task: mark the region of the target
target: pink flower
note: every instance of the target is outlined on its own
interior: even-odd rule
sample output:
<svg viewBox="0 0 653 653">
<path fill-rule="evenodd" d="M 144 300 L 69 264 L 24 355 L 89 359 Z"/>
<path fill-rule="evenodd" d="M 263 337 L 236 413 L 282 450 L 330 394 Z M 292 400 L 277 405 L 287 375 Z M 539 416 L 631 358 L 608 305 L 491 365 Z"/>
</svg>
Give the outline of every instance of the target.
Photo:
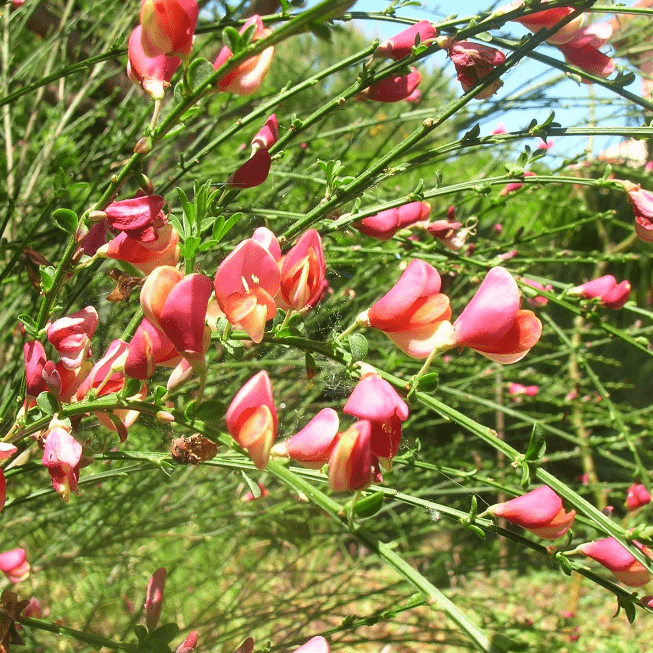
<svg viewBox="0 0 653 653">
<path fill-rule="evenodd" d="M 53 488 L 61 495 L 64 501 L 69 501 L 70 492 L 78 492 L 79 469 L 82 452 L 82 445 L 76 441 L 65 427 L 60 425 L 52 426 L 46 436 L 42 463 L 48 470 L 51 476 Z"/>
<path fill-rule="evenodd" d="M 503 503 L 493 505 L 488 508 L 488 512 L 496 517 L 501 517 L 513 524 L 523 527 L 539 537 L 545 539 L 554 540 L 565 534 L 571 527 L 577 513 L 573 510 L 566 512 L 563 506 L 561 498 L 548 486 L 543 486 L 526 494 Z"/>
<path fill-rule="evenodd" d="M 578 551 L 598 562 L 614 574 L 620 582 L 631 587 L 640 587 L 646 585 L 652 578 L 652 574 L 619 543 L 611 537 L 579 545 Z M 634 545 L 641 549 L 649 558 L 653 557 L 653 553 L 647 548 L 637 542 L 633 541 Z"/>
<path fill-rule="evenodd" d="M 264 125 L 254 137 L 251 142 L 254 151 L 261 149 L 265 149 L 267 150 L 275 144 L 279 137 L 279 130 L 278 121 L 275 114 L 269 116 Z"/>
<path fill-rule="evenodd" d="M 258 343 L 262 341 L 266 322 L 274 317 L 276 306 L 274 298 L 279 291 L 281 282 L 281 276 L 277 262 L 271 252 L 252 237 L 240 243 L 219 266 L 214 281 L 215 293 L 218 305 L 232 325 L 240 324 L 253 341 Z M 278 244 L 272 233 L 277 250 Z"/>
<path fill-rule="evenodd" d="M 98 321 L 98 314 L 94 307 L 90 306 L 75 313 L 57 320 L 47 326 L 47 336 L 49 341 L 55 348 L 61 357 L 63 365 L 70 370 L 80 367 L 84 361 L 90 354 L 91 339 L 97 327 Z"/>
<path fill-rule="evenodd" d="M 571 40 L 564 44 L 558 46 L 569 63 L 591 74 L 604 78 L 608 77 L 615 70 L 615 64 L 613 60 L 597 49 L 604 45 L 612 35 L 612 28 L 609 22 L 597 23 L 577 32 Z M 592 83 L 583 78 L 584 83 Z"/>
<path fill-rule="evenodd" d="M 102 257 L 106 257 L 127 262 L 146 275 L 150 274 L 155 268 L 162 266 L 175 266 L 179 261 L 180 257 L 179 234 L 171 224 L 167 224 L 160 227 L 154 227 L 155 240 L 145 243 L 130 237 L 124 232 L 99 248 L 96 253 Z"/>
<path fill-rule="evenodd" d="M 0 469 L 0 512 L 3 509 L 6 501 L 6 478 L 2 469 Z"/>
<path fill-rule="evenodd" d="M 326 639 L 320 636 L 318 636 L 313 638 L 296 650 L 295 653 L 330 653 L 329 645 Z"/>
<path fill-rule="evenodd" d="M 523 187 L 524 184 L 520 182 L 510 182 L 504 186 L 500 193 L 500 196 L 504 196 L 519 189 Z M 523 177 L 532 177 L 537 176 L 535 172 L 529 171 L 524 171 L 522 174 Z"/>
<path fill-rule="evenodd" d="M 635 219 L 635 231 L 638 237 L 643 241 L 648 243 L 653 242 L 653 194 L 649 191 L 641 189 L 640 186 L 628 181 L 621 182 L 627 192 L 627 197 L 633 211 Z"/>
<path fill-rule="evenodd" d="M 256 92 L 262 84 L 271 64 L 274 53 L 274 47 L 270 46 L 261 53 L 252 57 L 227 74 L 218 81 L 218 87 L 220 91 L 232 93 L 244 96 L 250 95 Z M 264 27 L 260 15 L 254 15 L 249 18 L 238 32 L 242 35 L 251 25 L 256 25 L 256 30 L 253 36 L 252 41 L 264 38 L 271 34 L 271 30 Z M 233 53 L 228 47 L 224 45 L 213 65 L 216 71 L 231 58 Z"/>
<path fill-rule="evenodd" d="M 413 105 L 417 105 L 421 102 L 422 98 L 422 94 L 420 89 L 416 88 L 409 96 L 405 98 L 405 101 Z"/>
<path fill-rule="evenodd" d="M 140 15 L 140 21 L 142 29 L 142 48 L 147 57 L 156 57 L 160 55 L 176 56 L 185 59 L 189 57 L 192 49 L 194 34 L 198 16 L 198 6 L 196 0 L 142 0 Z"/>
<path fill-rule="evenodd" d="M 141 86 L 146 93 L 154 100 L 162 100 L 165 94 L 165 90 L 169 87 L 171 79 L 181 63 L 180 59 L 176 57 L 169 57 L 163 54 L 148 58 L 143 49 L 142 38 L 142 27 L 138 26 L 133 30 L 128 43 L 128 53 L 127 74 L 131 81 Z"/>
<path fill-rule="evenodd" d="M 366 420 L 355 422 L 348 430 L 338 434 L 338 439 L 332 451 L 329 462 L 329 484 L 334 491 L 354 491 L 362 489 L 368 486 L 374 478 L 373 467 L 373 458 L 371 450 L 371 423 Z"/>
<path fill-rule="evenodd" d="M 165 201 L 163 197 L 156 195 L 144 195 L 129 199 L 112 202 L 104 211 L 107 217 L 109 228 L 124 232 L 130 237 L 142 243 L 151 243 L 157 240 L 156 229 L 167 224 L 167 218 L 162 211 Z"/>
<path fill-rule="evenodd" d="M 394 287 L 368 310 L 358 317 L 359 324 L 373 327 L 383 331 L 399 348 L 410 356 L 419 359 L 427 357 L 435 347 L 445 341 L 450 328 L 446 326 L 451 315 L 448 296 L 440 293 L 441 283 L 440 276 L 431 265 L 419 259 L 414 259 L 408 266 Z"/>
<path fill-rule="evenodd" d="M 164 593 L 165 583 L 167 572 L 165 568 L 159 568 L 152 575 L 148 583 L 146 598 L 144 606 L 147 629 L 152 632 L 158 624 L 162 608 Z"/>
<path fill-rule="evenodd" d="M 520 303 L 520 294 L 516 283 L 508 271 L 497 266 L 489 271 L 475 295 L 454 324 L 457 346 L 465 346 L 498 363 L 507 364 L 520 361 L 537 342 L 541 336 L 542 326 L 540 321 L 531 311 L 519 309 Z"/>
<path fill-rule="evenodd" d="M 533 13 L 520 18 L 513 19 L 526 27 L 526 28 L 535 33 L 543 29 L 549 29 L 555 26 L 555 25 L 576 10 L 572 7 L 558 7 Z M 555 32 L 547 41 L 552 44 L 557 45 L 563 44 L 571 40 L 582 27 L 584 23 L 585 17 L 580 15 Z M 508 10 L 515 9 L 522 6 L 524 0 L 518 0 L 505 8 Z"/>
<path fill-rule="evenodd" d="M 127 355 L 128 344 L 121 340 L 114 340 L 110 344 L 105 354 L 94 366 L 79 386 L 75 395 L 76 400 L 81 402 L 92 388 L 100 396 L 119 392 L 124 386 L 125 381 L 124 368 L 124 361 Z M 100 422 L 112 431 L 117 432 L 122 443 L 126 440 L 128 428 L 138 419 L 139 412 L 135 410 L 119 409 L 108 413 L 94 411 L 94 413 Z M 144 383 L 134 398 L 142 399 L 148 392 Z"/>
<path fill-rule="evenodd" d="M 175 653 L 192 653 L 197 645 L 198 639 L 198 631 L 191 631 L 184 641 L 177 647 Z"/>
<path fill-rule="evenodd" d="M 414 46 L 419 36 L 419 44 L 428 44 L 434 40 L 437 35 L 437 30 L 430 22 L 423 20 L 406 29 L 380 44 L 375 51 L 375 55 L 379 56 L 388 57 L 394 60 L 399 60 L 411 54 L 412 47 Z"/>
<path fill-rule="evenodd" d="M 386 468 L 390 468 L 392 460 L 396 454 L 400 444 L 402 432 L 402 423 L 408 418 L 409 410 L 406 404 L 388 382 L 376 374 L 370 374 L 363 377 L 354 389 L 344 407 L 343 412 L 363 420 L 368 420 L 371 425 L 371 434 L 370 447 L 373 455 L 380 459 Z"/>
<path fill-rule="evenodd" d="M 250 457 L 258 469 L 264 469 L 267 464 L 271 448 L 277 433 L 277 417 L 270 380 L 266 371 L 261 371 L 253 377 L 244 385 L 231 402 L 226 414 L 227 429 L 239 445 L 247 450 Z"/>
<path fill-rule="evenodd" d="M 47 361 L 45 351 L 40 341 L 35 340 L 27 342 L 24 346 L 24 359 L 26 379 L 26 398 L 29 404 L 41 393 L 49 389 L 46 379 L 51 377 L 45 369 Z"/>
<path fill-rule="evenodd" d="M 410 73 L 406 75 L 391 75 L 372 84 L 363 91 L 360 95 L 361 98 L 380 102 L 391 103 L 407 99 L 417 88 L 421 81 L 421 76 L 415 68 L 411 67 Z"/>
<path fill-rule="evenodd" d="M 328 462 L 335 444 L 339 425 L 339 419 L 336 411 L 330 408 L 325 408 L 318 413 L 304 428 L 287 440 L 274 446 L 272 451 L 276 455 L 289 457 L 306 467 L 318 469 Z"/>
<path fill-rule="evenodd" d="M 510 395 L 514 397 L 523 396 L 528 396 L 533 397 L 537 395 L 539 391 L 539 387 L 536 385 L 525 386 L 521 384 L 517 383 L 511 382 L 508 387 L 508 391 Z"/>
<path fill-rule="evenodd" d="M 154 373 L 157 365 L 167 364 L 169 366 L 178 362 L 180 357 L 174 344 L 163 332 L 152 325 L 148 320 L 144 318 L 129 344 L 127 357 L 125 363 L 125 372 L 132 378 L 143 380 L 150 378 Z"/>
<path fill-rule="evenodd" d="M 466 93 L 493 72 L 494 68 L 505 62 L 505 55 L 497 49 L 467 41 L 454 41 L 449 48 L 449 56 L 454 64 L 457 74 L 457 78 L 461 83 L 464 92 Z M 503 83 L 499 78 L 475 95 L 475 99 L 485 99 L 496 93 Z"/>
<path fill-rule="evenodd" d="M 26 558 L 26 554 L 25 550 L 21 548 L 17 548 L 0 554 L 0 569 L 7 577 L 10 582 L 15 583 L 21 582 L 29 576 L 30 566 Z"/>
<path fill-rule="evenodd" d="M 427 219 L 431 211 L 431 206 L 425 202 L 416 201 L 394 208 L 383 211 L 373 216 L 361 220 L 352 225 L 360 232 L 368 236 L 382 240 L 387 240 L 393 237 L 396 232 L 413 224 L 419 221 Z"/>
<path fill-rule="evenodd" d="M 495 135 L 505 134 L 508 131 L 504 124 L 505 123 L 500 122 L 498 123 L 497 123 L 496 127 L 490 131 L 490 134 Z"/>
<path fill-rule="evenodd" d="M 567 294 L 574 296 L 580 296 L 586 299 L 599 298 L 601 305 L 611 309 L 617 309 L 622 307 L 628 301 L 631 289 L 630 283 L 626 280 L 618 284 L 614 276 L 610 275 L 605 276 L 595 279 L 573 288 Z"/>
<path fill-rule="evenodd" d="M 141 290 L 140 302 L 145 316 L 152 325 L 162 331 L 170 340 L 181 354 L 201 373 L 205 362 L 204 355 L 208 330 L 205 324 L 208 303 L 212 290 L 211 280 L 204 275 L 198 273 L 185 276 L 178 270 L 170 266 L 162 266 L 155 269 L 147 278 Z"/>
<path fill-rule="evenodd" d="M 27 606 L 22 610 L 22 616 L 35 618 L 40 619 L 42 615 L 42 611 L 40 603 L 36 597 L 31 597 Z"/>
<path fill-rule="evenodd" d="M 630 510 L 634 510 L 651 502 L 651 496 L 644 485 L 635 483 L 630 487 L 628 488 L 626 502 L 626 507 Z"/>
<path fill-rule="evenodd" d="M 304 233 L 293 248 L 284 257 L 280 272 L 280 294 L 286 304 L 297 312 L 307 307 L 313 308 L 322 296 L 325 285 L 325 274 L 326 268 L 321 239 L 319 233 L 312 229 Z"/>
</svg>

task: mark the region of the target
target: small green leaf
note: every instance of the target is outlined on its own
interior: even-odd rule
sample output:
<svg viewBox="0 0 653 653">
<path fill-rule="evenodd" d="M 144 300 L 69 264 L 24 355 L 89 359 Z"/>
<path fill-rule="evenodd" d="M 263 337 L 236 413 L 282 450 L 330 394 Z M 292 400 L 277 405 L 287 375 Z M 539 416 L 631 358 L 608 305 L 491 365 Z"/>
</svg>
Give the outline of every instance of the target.
<svg viewBox="0 0 653 653">
<path fill-rule="evenodd" d="M 230 49 L 233 55 L 237 55 L 244 49 L 244 45 L 242 41 L 241 36 L 235 28 L 228 26 L 223 29 L 222 36 L 224 44 Z"/>
<path fill-rule="evenodd" d="M 424 375 L 419 378 L 417 390 L 424 392 L 432 392 L 437 388 L 439 380 L 439 374 L 435 372 L 431 372 Z"/>
<path fill-rule="evenodd" d="M 191 89 L 194 91 L 202 85 L 215 71 L 212 64 L 204 58 L 199 58 L 192 61 L 188 69 L 188 78 Z M 229 29 L 236 31 L 232 28 L 224 28 Z"/>
<path fill-rule="evenodd" d="M 241 474 L 249 489 L 255 499 L 261 497 L 261 491 L 257 483 L 250 478 L 245 472 L 246 471 L 241 470 Z"/>
<path fill-rule="evenodd" d="M 491 34 L 488 32 L 481 32 L 474 35 L 475 38 L 484 42 L 492 42 L 493 38 Z"/>
<path fill-rule="evenodd" d="M 53 266 L 40 266 L 41 288 L 44 293 L 48 293 L 52 289 L 54 282 L 56 271 Z"/>
<path fill-rule="evenodd" d="M 349 347 L 352 357 L 352 362 L 362 361 L 367 356 L 368 350 L 368 346 L 367 339 L 362 334 L 354 333 L 348 336 Z"/>
<path fill-rule="evenodd" d="M 131 397 L 135 395 L 141 390 L 143 382 L 137 379 L 127 377 L 122 389 L 121 388 L 120 395 L 121 397 L 126 398 Z"/>
<path fill-rule="evenodd" d="M 354 504 L 353 508 L 354 512 L 358 517 L 363 518 L 371 517 L 375 514 L 382 508 L 384 496 L 383 492 L 375 492 L 361 499 Z"/>
<path fill-rule="evenodd" d="M 172 641 L 178 634 L 180 629 L 178 625 L 174 623 L 167 623 L 155 629 L 151 634 L 152 638 L 158 640 L 162 642 L 168 643 Z"/>
<path fill-rule="evenodd" d="M 214 224 L 213 237 L 216 241 L 220 242 L 228 233 L 239 221 L 243 216 L 243 212 L 238 212 L 229 217 L 225 222 L 223 217 L 222 219 L 223 221 L 218 232 Z"/>
<path fill-rule="evenodd" d="M 142 644 L 147 637 L 147 631 L 145 627 L 139 624 L 134 626 L 134 632 L 139 642 L 139 644 Z"/>
<path fill-rule="evenodd" d="M 328 25 L 325 24 L 325 23 L 317 22 L 310 23 L 308 28 L 312 34 L 316 36 L 319 39 L 325 42 L 330 43 L 332 39 L 332 32 Z"/>
<path fill-rule="evenodd" d="M 197 254 L 201 241 L 200 237 L 196 236 L 188 236 L 185 241 L 180 247 L 183 257 L 187 259 L 192 258 Z"/>
<path fill-rule="evenodd" d="M 223 402 L 216 400 L 203 401 L 195 410 L 194 417 L 199 420 L 206 422 L 210 421 L 215 422 L 221 419 L 226 412 L 226 407 Z"/>
<path fill-rule="evenodd" d="M 38 329 L 37 324 L 33 318 L 26 314 L 19 314 L 18 319 L 24 326 L 25 332 L 32 338 L 38 338 Z"/>
<path fill-rule="evenodd" d="M 47 415 L 52 415 L 56 413 L 60 408 L 59 403 L 56 397 L 51 393 L 46 391 L 39 394 L 36 400 L 37 405 L 42 412 Z"/>
<path fill-rule="evenodd" d="M 74 211 L 64 208 L 59 208 L 52 213 L 52 217 L 56 225 L 62 230 L 68 233 L 73 233 L 76 231 L 78 224 L 78 216 Z"/>
<path fill-rule="evenodd" d="M 149 649 L 149 653 L 171 653 L 171 650 L 168 644 L 160 640 L 156 639 L 152 639 L 149 644 L 150 648 Z"/>
<path fill-rule="evenodd" d="M 537 422 L 533 426 L 531 436 L 527 450 L 524 456 L 525 460 L 537 461 L 543 456 L 546 450 L 546 438 L 544 429 L 541 423 Z"/>
<path fill-rule="evenodd" d="M 526 490 L 530 484 L 530 468 L 527 462 L 523 461 L 520 466 L 521 468 L 521 474 L 520 485 Z"/>
<path fill-rule="evenodd" d="M 464 141 L 476 139 L 480 134 L 480 124 L 476 123 L 470 130 L 465 133 L 462 139 Z"/>
<path fill-rule="evenodd" d="M 156 386 L 153 391 L 154 403 L 158 406 L 162 406 L 163 401 L 163 397 L 167 394 L 167 389 L 163 386 Z"/>
<path fill-rule="evenodd" d="M 634 622 L 636 617 L 636 609 L 634 605 L 631 600 L 627 599 L 623 599 L 622 604 L 628 620 L 631 625 Z"/>
<path fill-rule="evenodd" d="M 314 357 L 308 352 L 306 352 L 305 357 L 305 363 L 307 378 L 312 379 L 317 372 L 317 366 Z"/>
</svg>

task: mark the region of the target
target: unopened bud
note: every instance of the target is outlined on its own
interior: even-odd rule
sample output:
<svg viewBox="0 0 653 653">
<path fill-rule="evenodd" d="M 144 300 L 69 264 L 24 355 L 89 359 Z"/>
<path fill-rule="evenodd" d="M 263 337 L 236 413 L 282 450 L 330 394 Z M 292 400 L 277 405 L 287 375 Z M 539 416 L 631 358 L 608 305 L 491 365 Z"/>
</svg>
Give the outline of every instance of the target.
<svg viewBox="0 0 653 653">
<path fill-rule="evenodd" d="M 152 150 L 153 146 L 152 140 L 149 136 L 147 137 L 141 137 L 138 141 L 134 148 L 134 153 L 139 154 L 148 154 Z"/>
</svg>

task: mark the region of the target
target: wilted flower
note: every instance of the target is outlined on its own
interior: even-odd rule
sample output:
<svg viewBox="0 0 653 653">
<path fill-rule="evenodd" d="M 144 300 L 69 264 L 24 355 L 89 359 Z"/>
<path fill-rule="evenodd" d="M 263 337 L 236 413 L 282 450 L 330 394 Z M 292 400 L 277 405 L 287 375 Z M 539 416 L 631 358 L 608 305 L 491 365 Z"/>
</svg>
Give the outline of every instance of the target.
<svg viewBox="0 0 653 653">
<path fill-rule="evenodd" d="M 460 82 L 465 93 L 472 89 L 495 70 L 494 69 L 505 62 L 505 55 L 497 49 L 467 41 L 454 41 L 449 48 L 449 56 L 454 64 L 457 74 L 457 78 Z M 496 79 L 485 88 L 478 92 L 474 97 L 479 100 L 487 98 L 496 93 L 503 83 L 500 79 Z"/>
<path fill-rule="evenodd" d="M 539 537 L 551 540 L 557 539 L 566 533 L 573 523 L 576 513 L 573 509 L 567 513 L 563 506 L 561 498 L 548 486 L 543 486 L 526 494 L 503 503 L 493 505 L 488 508 L 488 512 L 496 517 L 501 517 L 513 524 L 523 527 Z"/>
<path fill-rule="evenodd" d="M 639 561 L 618 542 L 614 538 L 610 537 L 580 545 L 577 550 L 581 553 L 593 559 L 609 570 L 623 583 L 631 587 L 641 587 L 650 582 L 652 575 Z M 653 553 L 646 547 L 633 540 L 634 545 L 638 547 L 648 558 L 653 558 Z"/>
<path fill-rule="evenodd" d="M 261 470 L 266 467 L 277 430 L 277 417 L 270 380 L 266 371 L 261 371 L 253 377 L 244 385 L 231 402 L 226 414 L 227 429 L 231 435 L 241 447 L 245 448 L 256 466 Z"/>
<path fill-rule="evenodd" d="M 262 84 L 271 64 L 274 53 L 274 47 L 270 46 L 262 52 L 245 61 L 218 81 L 218 87 L 220 91 L 232 93 L 243 96 L 251 95 L 257 91 Z M 254 15 L 249 18 L 238 32 L 242 34 L 255 24 L 255 30 L 252 41 L 264 38 L 271 34 L 271 29 L 265 28 L 259 15 Z M 233 55 L 232 51 L 225 45 L 220 52 L 213 65 L 216 71 L 227 62 Z"/>
<path fill-rule="evenodd" d="M 631 289 L 631 285 L 626 279 L 619 284 L 613 275 L 606 275 L 570 289 L 568 294 L 574 296 L 580 296 L 586 299 L 598 298 L 603 306 L 612 309 L 619 309 L 628 301 Z"/>
</svg>

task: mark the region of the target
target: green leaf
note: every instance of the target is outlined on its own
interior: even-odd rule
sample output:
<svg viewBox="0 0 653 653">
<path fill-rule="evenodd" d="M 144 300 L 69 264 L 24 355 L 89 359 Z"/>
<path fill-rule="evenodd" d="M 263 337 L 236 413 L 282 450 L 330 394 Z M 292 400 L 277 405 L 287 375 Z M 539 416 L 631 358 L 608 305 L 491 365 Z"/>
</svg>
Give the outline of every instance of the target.
<svg viewBox="0 0 653 653">
<path fill-rule="evenodd" d="M 198 250 L 201 243 L 201 240 L 199 236 L 188 236 L 185 241 L 180 248 L 182 254 L 184 258 L 193 258 L 196 254 Z"/>
<path fill-rule="evenodd" d="M 167 643 L 171 642 L 177 635 L 180 629 L 178 625 L 174 623 L 167 623 L 155 629 L 151 634 L 152 639 L 155 639 Z"/>
<path fill-rule="evenodd" d="M 135 395 L 141 390 L 143 381 L 128 377 L 127 377 L 123 387 L 120 392 L 120 396 L 124 398 L 131 397 Z"/>
<path fill-rule="evenodd" d="M 192 61 L 188 69 L 188 78 L 190 87 L 194 91 L 202 85 L 215 71 L 212 64 L 204 58 L 199 58 Z M 236 31 L 232 28 L 224 28 L 229 29 Z"/>
<path fill-rule="evenodd" d="M 181 188 L 177 187 L 177 192 L 183 212 L 184 224 L 184 235 L 187 236 L 195 233 L 194 227 L 196 223 L 196 214 L 195 207 L 189 200 L 185 192 Z"/>
<path fill-rule="evenodd" d="M 214 224 L 213 237 L 216 241 L 220 242 L 228 233 L 239 221 L 244 215 L 242 212 L 238 212 L 230 216 L 227 220 L 222 222 L 218 232 Z"/>
<path fill-rule="evenodd" d="M 223 29 L 222 38 L 224 43 L 231 51 L 233 55 L 237 55 L 244 49 L 244 45 L 242 41 L 241 36 L 235 28 L 228 26 Z"/>
<path fill-rule="evenodd" d="M 525 460 L 537 461 L 543 456 L 546 450 L 546 437 L 545 432 L 541 423 L 535 421 L 532 431 L 528 447 L 524 456 Z"/>
<path fill-rule="evenodd" d="M 167 394 L 167 390 L 165 386 L 159 386 L 161 385 L 155 387 L 153 392 L 154 402 L 157 406 L 162 406 L 163 401 L 163 397 Z"/>
<path fill-rule="evenodd" d="M 435 372 L 425 374 L 419 378 L 418 385 L 418 390 L 424 392 L 432 392 L 437 388 L 439 380 L 439 374 Z"/>
<path fill-rule="evenodd" d="M 530 484 L 530 468 L 528 462 L 522 461 L 520 465 L 521 469 L 521 475 L 520 484 L 522 488 L 526 489 Z"/>
<path fill-rule="evenodd" d="M 56 271 L 53 266 L 40 266 L 41 288 L 44 293 L 48 293 L 52 289 L 54 282 Z"/>
<path fill-rule="evenodd" d="M 310 32 L 314 35 L 319 39 L 325 42 L 330 43 L 332 39 L 332 32 L 328 25 L 324 23 L 315 21 L 309 24 L 308 28 Z"/>
<path fill-rule="evenodd" d="M 470 130 L 465 133 L 462 139 L 464 141 L 476 139 L 480 134 L 480 124 L 476 123 Z"/>
<path fill-rule="evenodd" d="M 383 505 L 384 493 L 382 492 L 376 492 L 371 494 L 356 502 L 353 507 L 354 512 L 358 517 L 363 518 L 371 517 L 379 511 Z"/>
<path fill-rule="evenodd" d="M 171 653 L 171 650 L 168 644 L 160 640 L 156 639 L 151 639 L 150 644 L 149 653 Z"/>
<path fill-rule="evenodd" d="M 33 318 L 26 314 L 18 314 L 18 320 L 24 325 L 25 331 L 30 337 L 34 339 L 38 338 L 38 329 L 36 321 Z"/>
<path fill-rule="evenodd" d="M 362 361 L 367 356 L 368 350 L 368 346 L 367 339 L 362 334 L 354 333 L 348 336 L 349 347 L 352 357 L 352 362 Z"/>
<path fill-rule="evenodd" d="M 254 498 L 259 498 L 261 495 L 261 491 L 257 483 L 252 480 L 245 472 L 246 471 L 241 470 L 241 474 Z"/>
<path fill-rule="evenodd" d="M 73 233 L 76 231 L 78 224 L 78 216 L 74 211 L 64 208 L 59 208 L 52 213 L 52 217 L 57 227 L 68 233 Z"/>
<path fill-rule="evenodd" d="M 528 643 L 511 639 L 501 633 L 495 633 L 492 637 L 492 644 L 499 651 L 504 652 L 517 651 L 515 652 L 526 651 L 529 647 Z"/>
<path fill-rule="evenodd" d="M 140 644 L 144 642 L 148 635 L 147 631 L 145 627 L 139 624 L 134 626 L 134 632 Z"/>
<path fill-rule="evenodd" d="M 197 419 L 206 422 L 215 422 L 221 419 L 226 412 L 226 406 L 223 402 L 216 400 L 205 400 L 196 408 L 194 416 Z"/>
<path fill-rule="evenodd" d="M 306 352 L 305 357 L 305 364 L 306 372 L 308 379 L 312 379 L 317 372 L 317 366 L 314 357 L 308 352 Z"/>
<path fill-rule="evenodd" d="M 37 405 L 42 412 L 47 415 L 54 415 L 60 408 L 59 402 L 55 396 L 51 393 L 46 391 L 39 394 L 36 400 Z"/>
</svg>

